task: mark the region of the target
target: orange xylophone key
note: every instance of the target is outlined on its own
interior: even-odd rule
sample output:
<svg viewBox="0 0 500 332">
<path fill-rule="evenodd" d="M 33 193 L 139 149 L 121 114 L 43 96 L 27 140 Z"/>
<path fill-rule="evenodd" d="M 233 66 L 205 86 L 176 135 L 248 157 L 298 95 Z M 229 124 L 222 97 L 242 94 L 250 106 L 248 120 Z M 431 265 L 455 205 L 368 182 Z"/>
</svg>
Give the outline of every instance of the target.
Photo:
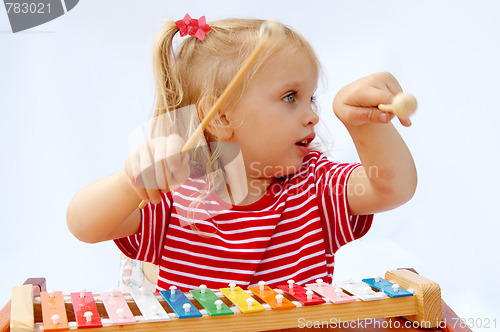
<svg viewBox="0 0 500 332">
<path fill-rule="evenodd" d="M 247 287 L 252 293 L 271 306 L 273 310 L 281 309 L 294 308 L 297 306 L 291 302 L 287 299 L 282 296 L 284 295 L 279 294 L 269 287 L 259 283 L 259 287 Z"/>
<path fill-rule="evenodd" d="M 46 291 L 40 293 L 41 306 L 42 310 L 43 327 L 44 331 L 49 331 L 68 330 L 68 320 L 64 302 L 64 298 L 61 291 L 54 292 L 52 291 L 44 292 Z"/>
</svg>

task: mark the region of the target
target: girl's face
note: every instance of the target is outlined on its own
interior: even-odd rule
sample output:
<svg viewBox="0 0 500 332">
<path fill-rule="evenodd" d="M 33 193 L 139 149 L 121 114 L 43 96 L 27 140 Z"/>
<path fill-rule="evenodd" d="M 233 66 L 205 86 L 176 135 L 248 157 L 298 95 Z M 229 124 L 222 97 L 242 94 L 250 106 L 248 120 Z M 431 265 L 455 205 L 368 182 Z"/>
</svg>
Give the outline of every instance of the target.
<svg viewBox="0 0 500 332">
<path fill-rule="evenodd" d="M 238 145 L 241 149 L 248 177 L 257 178 L 272 178 L 294 173 L 299 170 L 304 157 L 309 151 L 308 146 L 314 138 L 314 127 L 319 119 L 313 108 L 314 94 L 317 87 L 318 69 L 313 59 L 303 51 L 297 50 L 289 47 L 282 50 L 275 56 L 267 60 L 255 75 L 236 107 L 225 115 L 233 129 L 232 136 L 227 140 Z"/>
</svg>

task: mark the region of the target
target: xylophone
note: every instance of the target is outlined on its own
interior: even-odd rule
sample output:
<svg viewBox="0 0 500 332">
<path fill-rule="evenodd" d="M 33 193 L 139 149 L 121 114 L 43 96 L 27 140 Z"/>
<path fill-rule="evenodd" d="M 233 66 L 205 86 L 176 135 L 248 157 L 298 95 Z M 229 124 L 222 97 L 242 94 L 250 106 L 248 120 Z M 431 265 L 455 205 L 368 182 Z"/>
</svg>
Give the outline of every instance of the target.
<svg viewBox="0 0 500 332">
<path fill-rule="evenodd" d="M 250 331 L 292 328 L 297 328 L 299 318 L 304 321 L 330 321 L 341 322 L 402 316 L 425 328 L 433 328 L 439 325 L 442 319 L 440 288 L 438 284 L 408 270 L 395 270 L 386 272 L 385 277 L 369 278 L 359 282 L 348 280 L 332 285 L 325 283 L 320 279 L 303 287 L 290 281 L 273 289 L 260 282 L 258 287 L 249 287 L 246 291 L 233 284 L 214 292 L 202 286 L 185 294 L 173 286 L 168 290 L 155 294 L 142 290 L 135 290 L 128 294 L 112 291 L 97 295 L 83 290 L 64 297 L 61 292 L 45 291 L 34 297 L 32 285 L 15 286 L 12 293 L 11 308 L 11 331 L 52 331 L 94 327 L 107 331 L 146 331 L 160 329 L 166 331 Z"/>
</svg>

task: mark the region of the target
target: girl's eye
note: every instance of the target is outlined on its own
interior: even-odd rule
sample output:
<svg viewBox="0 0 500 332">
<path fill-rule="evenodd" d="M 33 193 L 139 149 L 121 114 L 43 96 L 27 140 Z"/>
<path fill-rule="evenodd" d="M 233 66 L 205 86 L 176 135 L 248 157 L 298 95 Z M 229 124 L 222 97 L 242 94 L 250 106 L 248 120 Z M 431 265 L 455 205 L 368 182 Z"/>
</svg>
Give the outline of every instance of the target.
<svg viewBox="0 0 500 332">
<path fill-rule="evenodd" d="M 282 100 L 288 103 L 293 103 L 295 100 L 295 94 L 297 93 L 293 92 L 291 93 L 290 93 L 282 98 Z"/>
</svg>

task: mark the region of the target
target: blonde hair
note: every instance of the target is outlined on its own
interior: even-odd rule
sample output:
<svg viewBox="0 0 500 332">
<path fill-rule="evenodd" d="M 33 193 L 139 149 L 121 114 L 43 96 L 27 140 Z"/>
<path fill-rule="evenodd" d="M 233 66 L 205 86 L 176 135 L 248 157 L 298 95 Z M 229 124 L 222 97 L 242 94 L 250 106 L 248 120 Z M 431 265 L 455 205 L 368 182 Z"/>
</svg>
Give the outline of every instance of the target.
<svg viewBox="0 0 500 332">
<path fill-rule="evenodd" d="M 207 33 L 202 41 L 195 37 L 186 37 L 178 46 L 174 48 L 174 38 L 179 30 L 174 21 L 164 21 L 155 42 L 153 56 L 153 68 L 155 80 L 155 94 L 154 119 L 167 119 L 154 122 L 153 136 L 164 136 L 177 132 L 176 126 L 179 122 L 173 110 L 192 105 L 196 106 L 198 116 L 203 117 L 202 109 L 209 109 L 220 95 L 241 66 L 258 44 L 260 27 L 264 21 L 252 19 L 226 19 L 207 23 L 213 29 Z M 224 106 L 229 108 L 236 105 L 255 74 L 266 60 L 286 47 L 290 47 L 303 51 L 320 67 L 319 61 L 311 46 L 302 35 L 285 26 L 283 36 L 263 52 L 255 64 L 249 71 Z M 224 181 L 220 176 L 220 172 L 213 172 L 220 167 L 217 161 L 221 151 L 216 148 L 210 151 L 211 160 L 203 165 L 198 165 L 198 171 L 207 175 L 207 189 L 205 197 Z M 223 124 L 217 113 L 205 133 L 206 142 L 218 141 L 217 128 Z M 200 119 L 191 119 L 185 127 L 189 136 Z M 205 143 L 200 139 L 192 151 L 194 153 L 205 153 L 201 148 Z"/>
</svg>

